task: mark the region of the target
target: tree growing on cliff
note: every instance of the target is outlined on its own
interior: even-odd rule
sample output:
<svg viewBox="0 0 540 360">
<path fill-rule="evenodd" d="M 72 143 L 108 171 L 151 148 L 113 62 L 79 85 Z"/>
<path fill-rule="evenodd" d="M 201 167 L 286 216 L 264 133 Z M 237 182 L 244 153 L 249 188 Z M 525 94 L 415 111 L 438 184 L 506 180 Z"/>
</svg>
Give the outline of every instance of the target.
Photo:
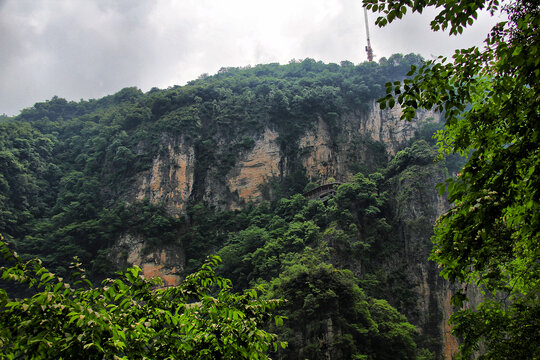
<svg viewBox="0 0 540 360">
<path fill-rule="evenodd" d="M 7 266 L 0 267 L 1 279 L 30 285 L 36 293 L 30 298 L 10 299 L 4 289 L 0 289 L 0 351 L 2 359 L 28 358 L 39 359 L 132 359 L 142 358 L 163 359 L 179 358 L 184 359 L 266 359 L 268 350 L 276 351 L 279 346 L 285 347 L 286 343 L 278 342 L 277 336 L 260 329 L 268 320 L 273 320 L 278 324 L 282 324 L 282 317 L 272 315 L 273 310 L 280 304 L 281 300 L 260 300 L 258 290 L 249 290 L 241 294 L 231 293 L 229 280 L 216 276 L 214 269 L 219 259 L 215 257 L 209 258 L 199 271 L 189 276 L 178 286 L 165 289 L 155 289 L 161 283 L 159 279 L 146 280 L 139 275 L 140 270 L 136 267 L 128 269 L 116 280 L 106 279 L 101 287 L 94 287 L 85 277 L 79 263 L 74 265 L 75 288 L 43 267 L 38 259 L 25 262 L 9 249 L 0 234 L 0 253 Z"/>
<path fill-rule="evenodd" d="M 540 296 L 540 145 L 540 8 L 536 1 L 526 0 L 503 2 L 497 0 L 448 2 L 437 0 L 418 1 L 404 0 L 364 0 L 364 6 L 381 15 L 376 22 L 380 27 L 401 18 L 409 11 L 420 13 L 430 5 L 441 10 L 431 23 L 432 31 L 449 30 L 449 35 L 458 35 L 477 19 L 480 10 L 490 11 L 492 15 L 502 9 L 508 19 L 495 25 L 485 40 L 485 47 L 456 50 L 451 60 L 441 57 L 427 62 L 418 69 L 413 66 L 406 81 L 387 84 L 387 94 L 380 102 L 382 108 L 399 103 L 403 109 L 402 119 L 410 120 L 419 108 L 439 110 L 445 120 L 445 129 L 436 133 L 441 155 L 452 153 L 469 154 L 468 161 L 456 179 L 448 180 L 446 186 L 453 208 L 438 219 L 433 238 L 435 245 L 431 258 L 440 264 L 442 275 L 452 281 L 477 285 L 484 294 L 483 301 L 474 309 L 456 311 L 451 318 L 454 334 L 461 338 L 461 356 L 467 358 L 485 344 L 481 359 L 540 358 L 539 342 Z M 466 299 L 467 285 L 453 296 L 453 304 L 462 308 Z"/>
<path fill-rule="evenodd" d="M 427 349 L 418 349 L 415 341 L 416 329 L 406 318 L 384 300 L 375 299 L 367 296 L 357 284 L 357 280 L 351 271 L 337 269 L 327 263 L 321 263 L 319 257 L 309 252 L 296 258 L 293 265 L 289 266 L 277 277 L 272 280 L 270 287 L 270 295 L 287 297 L 287 302 L 282 311 L 289 321 L 279 330 L 288 340 L 290 347 L 280 352 L 280 358 L 285 359 L 407 359 L 417 359 L 421 356 L 433 356 Z"/>
</svg>

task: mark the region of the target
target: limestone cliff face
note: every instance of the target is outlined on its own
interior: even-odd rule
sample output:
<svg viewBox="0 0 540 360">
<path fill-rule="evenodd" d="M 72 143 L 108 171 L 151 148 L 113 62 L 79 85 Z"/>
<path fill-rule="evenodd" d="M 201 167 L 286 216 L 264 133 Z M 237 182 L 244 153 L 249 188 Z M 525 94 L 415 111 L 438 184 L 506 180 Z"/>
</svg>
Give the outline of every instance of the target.
<svg viewBox="0 0 540 360">
<path fill-rule="evenodd" d="M 383 142 L 387 147 L 389 154 L 395 154 L 405 140 L 412 138 L 419 125 L 428 121 L 440 121 L 440 115 L 432 111 L 419 111 L 414 121 L 408 122 L 400 119 L 402 112 L 401 107 L 398 105 L 391 109 L 381 110 L 376 102 L 374 101 L 368 116 L 360 124 L 360 132 L 370 136 L 374 140 Z"/>
<path fill-rule="evenodd" d="M 178 244 L 162 245 L 155 247 L 149 248 L 145 242 L 144 238 L 140 236 L 129 234 L 124 234 L 110 250 L 112 260 L 117 264 L 119 268 L 136 265 L 141 268 L 144 276 L 148 278 L 159 277 L 162 279 L 165 286 L 177 285 L 181 279 L 180 275 L 184 267 L 185 261 L 182 248 Z"/>
<path fill-rule="evenodd" d="M 420 112 L 417 119 L 408 123 L 399 119 L 401 111 L 398 107 L 387 110 L 380 110 L 374 101 L 369 112 L 361 114 L 352 113 L 343 115 L 332 127 L 321 118 L 314 119 L 313 124 L 296 142 L 297 153 L 285 155 L 279 142 L 280 136 L 276 130 L 266 126 L 262 132 L 253 136 L 254 144 L 252 148 L 239 153 L 233 166 L 225 172 L 215 164 L 210 164 L 203 176 L 198 175 L 203 181 L 201 193 L 204 201 L 219 208 L 237 208 L 247 201 L 259 201 L 263 198 L 262 189 L 270 180 L 283 178 L 292 170 L 289 165 L 292 155 L 297 157 L 308 179 L 314 181 L 323 182 L 331 177 L 344 181 L 359 170 L 354 165 L 369 162 L 370 151 L 361 141 L 368 140 L 384 144 L 387 157 L 393 155 L 408 140 L 413 137 L 416 129 L 425 121 L 439 121 L 438 115 L 432 112 Z M 196 163 L 205 160 L 197 156 L 194 146 L 181 139 L 164 135 L 162 141 L 163 152 L 154 156 L 152 169 L 140 174 L 136 184 L 136 199 L 146 199 L 156 203 L 164 203 L 170 212 L 177 215 L 183 212 L 188 201 L 194 197 L 194 188 Z M 215 146 L 216 153 L 220 153 L 238 139 L 217 139 Z"/>
<path fill-rule="evenodd" d="M 129 203 L 139 200 L 147 199 L 151 202 L 164 204 L 169 212 L 177 215 L 183 212 L 193 188 L 195 159 L 193 146 L 188 144 L 181 138 L 174 138 L 163 135 L 162 140 L 162 151 L 154 157 L 151 169 L 139 175 L 132 189 L 126 190 L 126 199 Z M 183 249 L 178 245 L 169 245 L 156 247 L 148 245 L 142 236 L 129 234 L 123 234 L 110 250 L 110 258 L 121 268 L 128 266 L 136 265 L 140 267 L 146 277 L 160 277 L 166 286 L 178 284 L 181 280 L 180 274 L 184 267 L 185 262 Z"/>
<path fill-rule="evenodd" d="M 242 156 L 233 169 L 226 174 L 225 179 L 228 191 L 237 195 L 238 200 L 243 201 L 259 201 L 262 197 L 261 189 L 263 185 L 273 178 L 278 177 L 280 173 L 280 149 L 277 141 L 278 137 L 278 133 L 267 128 L 261 138 L 256 140 L 254 148 Z M 231 208 L 238 208 L 240 202 L 236 201 L 231 204 Z"/>
<path fill-rule="evenodd" d="M 345 181 L 357 172 L 354 164 L 369 164 L 372 150 L 366 144 L 366 140 L 377 142 L 385 145 L 385 152 L 387 156 L 395 155 L 398 150 L 402 148 L 405 143 L 415 135 L 415 131 L 426 122 L 440 122 L 440 115 L 432 111 L 419 111 L 416 118 L 410 122 L 400 120 L 401 108 L 397 105 L 392 109 L 380 110 L 378 105 L 374 100 L 367 115 L 351 113 L 344 115 L 333 129 L 325 122 L 320 117 L 314 127 L 308 130 L 299 140 L 299 152 L 307 177 L 311 180 L 323 181 L 331 177 L 337 180 Z"/>
<path fill-rule="evenodd" d="M 311 179 L 319 178 L 323 182 L 329 178 L 335 178 L 348 177 L 349 172 L 344 163 L 338 159 L 340 152 L 333 142 L 329 127 L 320 117 L 314 128 L 307 131 L 299 141 L 299 145 L 301 161 L 308 177 Z"/>
<path fill-rule="evenodd" d="M 184 209 L 193 188 L 194 176 L 195 156 L 193 146 L 186 143 L 182 138 L 178 139 L 163 136 L 163 145 L 164 151 L 154 157 L 151 170 L 139 175 L 135 186 L 136 200 L 147 199 L 154 203 L 161 203 L 165 204 L 169 212 L 175 214 L 181 213 Z"/>
<path fill-rule="evenodd" d="M 457 339 L 450 334 L 451 329 L 448 324 L 448 320 L 453 310 L 450 304 L 450 298 L 456 290 L 453 285 L 439 276 L 439 271 L 436 264 L 426 260 L 430 253 L 432 228 L 438 216 L 449 209 L 449 203 L 445 197 L 439 196 L 435 188 L 436 184 L 444 181 L 445 175 L 436 163 L 429 165 L 414 165 L 404 170 L 394 178 L 394 190 L 390 197 L 394 203 L 395 214 L 398 224 L 400 240 L 403 244 L 402 253 L 398 261 L 389 261 L 386 268 L 401 272 L 403 285 L 416 294 L 416 303 L 402 309 L 412 323 L 417 325 L 423 336 L 442 339 L 440 346 L 436 351 L 445 359 L 451 360 L 457 351 L 458 345 Z"/>
</svg>

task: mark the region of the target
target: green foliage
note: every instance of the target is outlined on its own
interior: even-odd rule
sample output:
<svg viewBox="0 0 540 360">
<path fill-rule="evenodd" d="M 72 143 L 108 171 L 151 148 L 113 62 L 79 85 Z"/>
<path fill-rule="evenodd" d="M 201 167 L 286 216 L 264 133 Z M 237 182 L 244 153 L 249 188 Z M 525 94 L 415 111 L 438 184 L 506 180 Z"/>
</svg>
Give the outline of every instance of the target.
<svg viewBox="0 0 540 360">
<path fill-rule="evenodd" d="M 261 329 L 270 320 L 278 324 L 283 323 L 283 317 L 271 314 L 282 300 L 264 300 L 259 298 L 259 290 L 247 290 L 242 294 L 231 293 L 230 281 L 216 275 L 213 270 L 220 259 L 216 257 L 209 258 L 199 271 L 189 276 L 178 286 L 164 289 L 156 288 L 162 282 L 158 279 L 146 280 L 139 275 L 140 269 L 136 267 L 128 269 L 117 278 L 104 280 L 101 287 L 94 287 L 84 274 L 79 262 L 72 265 L 75 283 L 71 285 L 42 266 L 39 260 L 23 261 L 9 249 L 0 234 L 0 251 L 4 260 L 12 265 L 0 267 L 2 279 L 25 284 L 36 290 L 32 298 L 12 299 L 0 288 L 0 346 L 2 358 L 63 359 L 128 359 L 139 358 L 168 359 L 172 358 L 193 359 L 267 359 L 268 350 L 276 351 L 278 346 L 286 347 L 286 343 L 277 340 L 277 336 Z"/>
<path fill-rule="evenodd" d="M 368 298 L 357 285 L 356 279 L 350 271 L 336 269 L 332 266 L 322 263 L 316 263 L 318 259 L 310 259 L 309 256 L 300 258 L 292 265 L 283 271 L 281 275 L 272 281 L 270 294 L 288 299 L 282 311 L 288 320 L 280 331 L 288 340 L 290 346 L 279 354 L 283 359 L 293 359 L 299 356 L 311 359 L 345 359 L 363 357 L 367 359 L 415 359 L 416 347 L 414 340 L 415 328 L 400 314 L 385 301 Z"/>
<path fill-rule="evenodd" d="M 11 117 L 10 117 L 4 113 L 5 114 L 0 114 L 0 123 L 2 123 L 7 122 L 11 120 Z"/>
<path fill-rule="evenodd" d="M 338 188 L 336 196 L 325 204 L 320 201 L 310 201 L 299 194 L 280 199 L 273 207 L 259 207 L 245 210 L 236 214 L 231 222 L 240 225 L 240 219 L 246 219 L 245 227 L 233 230 L 220 245 L 222 235 L 207 233 L 205 244 L 213 243 L 220 247 L 218 254 L 225 260 L 222 271 L 241 287 L 246 287 L 259 279 L 267 281 L 280 274 L 284 266 L 307 247 L 323 249 L 329 245 L 336 260 L 351 267 L 354 262 L 368 254 L 371 245 L 376 239 L 386 235 L 390 227 L 382 210 L 386 201 L 386 194 L 378 188 L 376 181 L 382 182 L 382 174 L 372 174 L 373 180 L 360 174 L 356 175 L 353 182 L 343 184 Z M 216 223 L 210 216 L 203 222 Z"/>
<path fill-rule="evenodd" d="M 426 122 L 420 124 L 420 127 L 416 130 L 415 135 L 415 139 L 419 139 L 423 140 L 427 142 L 431 145 L 436 145 L 436 136 L 435 134 L 444 128 L 444 123 L 435 121 L 433 118 L 428 118 Z"/>
<path fill-rule="evenodd" d="M 67 240 L 58 240 L 54 243 L 35 238 L 27 238 L 18 245 L 29 254 L 31 245 L 35 253 L 49 254 L 47 261 L 60 268 L 69 257 L 87 246 L 90 241 L 76 242 L 76 238 L 91 239 L 98 243 L 105 243 L 123 233 L 142 234 L 150 244 L 161 244 L 167 241 L 180 241 L 186 251 L 188 274 L 203 263 L 206 255 L 216 251 L 224 260 L 218 271 L 232 279 L 238 289 L 244 289 L 263 281 L 269 282 L 287 272 L 293 264 L 305 262 L 302 257 L 309 256 L 316 265 L 331 260 L 336 266 L 363 269 L 362 284 L 366 284 L 370 294 L 384 296 L 402 311 L 409 311 L 415 304 L 415 294 L 402 277 L 396 276 L 400 270 L 388 275 L 389 269 L 382 270 L 381 265 L 391 250 L 399 251 L 400 238 L 390 234 L 390 225 L 394 220 L 387 206 L 389 190 L 384 173 L 357 174 L 352 181 L 338 188 L 336 197 L 325 202 L 311 201 L 298 194 L 272 203 L 262 203 L 257 206 L 250 205 L 240 211 L 214 211 L 202 203 L 187 207 L 187 220 L 170 218 L 162 207 L 143 201 L 127 205 L 119 204 L 98 213 L 98 222 L 90 221 L 79 222 L 64 216 L 54 217 L 57 222 L 42 230 L 44 236 L 50 231 L 50 240 L 57 234 Z M 92 183 L 80 173 L 72 172 L 62 180 L 66 189 L 62 194 L 63 208 L 71 205 L 75 211 L 74 201 L 81 203 L 85 187 Z M 106 274 L 107 259 L 104 248 L 98 248 L 96 257 L 92 258 L 92 276 Z M 331 345 L 349 352 L 358 345 L 358 337 L 344 334 Z M 369 338 L 391 336 L 385 332 L 396 333 L 390 326 L 379 332 L 370 333 Z M 418 165 L 412 159 L 400 160 L 404 169 Z M 404 348 L 409 348 L 408 336 L 397 342 Z M 324 299 L 315 296 L 313 305 L 320 308 Z M 342 304 L 344 312 L 355 311 L 345 306 L 357 306 L 352 303 Z M 355 327 L 354 323 L 342 323 L 345 328 Z M 374 271 L 381 275 L 370 282 Z M 317 325 L 323 332 L 327 323 Z M 81 256 L 91 258 L 88 253 L 77 253 Z M 319 350 L 312 348 L 313 354 L 317 354 Z M 77 210 L 71 216 L 80 216 Z M 374 339 L 370 346 L 377 347 Z M 393 287 L 391 292 L 385 287 Z M 57 257 L 59 252 L 64 258 Z"/>
<path fill-rule="evenodd" d="M 476 47 L 456 51 L 451 62 L 442 57 L 429 61 L 420 68 L 411 67 L 411 79 L 387 84 L 387 96 L 380 100 L 382 109 L 399 101 L 404 110 L 403 119 L 411 119 L 418 108 L 435 109 L 443 114 L 446 128 L 436 133 L 441 155 L 451 153 L 471 155 L 456 179 L 448 179 L 446 186 L 453 209 L 440 217 L 435 230 L 433 260 L 440 264 L 442 275 L 450 280 L 477 285 L 484 293 L 484 299 L 476 309 L 458 311 L 452 317 L 454 333 L 464 339 L 461 348 L 463 358 L 469 357 L 483 342 L 486 346 L 481 359 L 539 358 L 537 316 L 540 299 L 540 216 L 539 193 L 540 95 L 539 91 L 540 11 L 535 1 L 522 0 L 505 3 L 494 1 L 467 1 L 447 3 L 431 23 L 432 30 L 449 29 L 451 34 L 459 34 L 476 20 L 478 11 L 485 9 L 493 12 L 500 8 L 509 18 L 494 26 L 486 40 L 484 50 Z M 416 2 L 375 0 L 364 0 L 367 7 L 383 14 L 376 22 L 383 26 L 406 13 L 407 9 L 420 12 L 427 6 L 441 6 L 439 1 Z M 466 300 L 465 291 L 459 291 L 453 298 L 453 304 L 461 308 Z"/>
<path fill-rule="evenodd" d="M 427 165 L 434 162 L 437 156 L 437 154 L 427 142 L 423 140 L 418 140 L 413 143 L 412 146 L 398 152 L 394 158 L 390 162 L 386 170 L 386 176 L 391 177 L 403 171 L 408 166 L 413 164 L 416 165 Z"/>
<path fill-rule="evenodd" d="M 54 197 L 46 190 L 57 181 L 58 171 L 57 167 L 49 162 L 51 158 L 56 141 L 55 136 L 45 136 L 27 124 L 0 123 L 0 228 L 10 234 L 21 233 L 27 231 L 30 221 L 49 212 L 54 202 Z"/>
</svg>

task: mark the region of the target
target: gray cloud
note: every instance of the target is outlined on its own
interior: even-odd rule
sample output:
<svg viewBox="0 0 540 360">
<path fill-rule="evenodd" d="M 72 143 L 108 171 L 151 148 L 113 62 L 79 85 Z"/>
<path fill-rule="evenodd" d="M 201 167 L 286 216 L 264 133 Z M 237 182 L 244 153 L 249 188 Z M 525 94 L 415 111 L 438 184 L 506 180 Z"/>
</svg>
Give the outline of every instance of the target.
<svg viewBox="0 0 540 360">
<path fill-rule="evenodd" d="M 148 77 L 148 72 L 157 69 L 163 71 L 172 66 L 167 60 L 173 58 L 181 60 L 182 54 L 174 50 L 164 53 L 163 49 L 174 49 L 172 44 L 168 44 L 148 18 L 155 5 L 145 1 L 65 1 L 9 1 L 0 9 L 0 46 L 2 50 L 2 58 L 0 94 L 0 112 L 14 113 L 21 108 L 56 95 L 72 99 L 99 97 L 128 86 L 140 86 Z M 181 40 L 182 32 L 174 39 Z"/>
<path fill-rule="evenodd" d="M 365 43 L 364 18 L 361 1 L 351 0 L 343 0 L 338 2 L 339 6 L 332 9 L 335 11 L 329 11 L 318 27 L 317 27 L 303 39 L 302 45 L 304 50 L 314 58 L 338 63 L 344 60 L 359 62 L 365 59 L 364 47 Z"/>
<path fill-rule="evenodd" d="M 185 83 L 203 73 L 214 73 L 223 66 L 241 66 L 272 62 L 285 63 L 294 58 L 299 59 L 310 57 L 328 62 L 338 62 L 346 59 L 357 63 L 365 60 L 365 40 L 363 14 L 359 0 L 227 0 L 68 0 L 0 0 L 0 113 L 15 114 L 22 108 L 50 98 L 55 95 L 75 100 L 100 97 L 117 91 L 126 86 L 135 86 L 147 90 L 154 86 L 165 87 Z M 437 36 L 429 32 L 429 18 L 423 16 L 419 18 L 408 18 L 385 29 L 371 27 L 374 51 L 379 58 L 397 52 L 416 52 L 427 56 L 444 52 L 450 49 L 482 41 L 491 22 L 482 20 L 480 26 L 459 40 L 452 42 L 443 34 Z"/>
</svg>

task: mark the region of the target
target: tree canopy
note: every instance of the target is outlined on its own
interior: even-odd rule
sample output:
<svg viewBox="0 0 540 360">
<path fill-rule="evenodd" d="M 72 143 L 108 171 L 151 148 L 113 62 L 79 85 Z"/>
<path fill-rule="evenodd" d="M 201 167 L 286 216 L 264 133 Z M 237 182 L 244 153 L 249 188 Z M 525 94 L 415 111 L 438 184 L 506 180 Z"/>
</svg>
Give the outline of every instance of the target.
<svg viewBox="0 0 540 360">
<path fill-rule="evenodd" d="M 431 258 L 438 263 L 445 278 L 465 284 L 474 284 L 485 295 L 480 304 L 455 312 L 451 319 L 455 334 L 461 338 L 461 355 L 467 357 L 479 350 L 481 344 L 485 344 L 481 359 L 536 358 L 540 356 L 540 234 L 540 92 L 540 8 L 536 1 L 523 0 L 506 2 L 496 0 L 447 2 L 437 0 L 419 1 L 364 0 L 365 7 L 381 14 L 376 23 L 382 26 L 402 17 L 409 11 L 420 13 L 430 5 L 440 10 L 431 23 L 432 31 L 448 30 L 450 35 L 458 35 L 477 19 L 479 11 L 504 12 L 508 18 L 496 24 L 488 35 L 483 48 L 474 47 L 456 50 L 451 60 L 443 57 L 428 61 L 419 68 L 413 66 L 409 74 L 411 78 L 386 85 L 387 95 L 380 100 L 382 108 L 399 103 L 403 109 L 403 119 L 411 119 L 417 109 L 437 109 L 445 118 L 445 128 L 436 134 L 441 155 L 452 153 L 467 155 L 468 160 L 456 179 L 447 179 L 446 188 L 453 208 L 438 219 L 433 240 L 435 245 Z M 466 285 L 453 296 L 453 305 L 463 308 L 468 289 Z"/>
<path fill-rule="evenodd" d="M 184 359 L 266 359 L 268 350 L 276 351 L 279 347 L 286 347 L 286 343 L 277 340 L 277 336 L 262 329 L 270 319 L 279 325 L 284 321 L 280 315 L 271 315 L 282 300 L 264 300 L 259 298 L 260 291 L 253 289 L 237 294 L 231 292 L 230 281 L 216 275 L 214 269 L 219 260 L 216 256 L 209 258 L 197 272 L 186 277 L 178 287 L 158 288 L 162 283 L 159 278 L 145 279 L 140 276 L 140 269 L 136 267 L 128 269 L 117 278 L 104 280 L 102 286 L 95 287 L 86 277 L 80 263 L 72 264 L 73 285 L 45 269 L 38 259 L 24 261 L 9 249 L 0 234 L 0 252 L 7 265 L 0 267 L 1 279 L 26 284 L 36 292 L 31 298 L 11 299 L 4 289 L 0 289 L 0 347 L 3 359 L 27 358 L 38 359 L 130 359 L 142 358 L 163 359 L 179 358 Z"/>
<path fill-rule="evenodd" d="M 405 316 L 401 314 L 384 300 L 374 299 L 365 295 L 351 271 L 335 269 L 332 265 L 321 263 L 311 254 L 306 254 L 289 267 L 278 277 L 272 281 L 270 293 L 274 296 L 284 296 L 287 300 L 283 310 L 288 320 L 277 331 L 290 338 L 288 348 L 281 351 L 280 358 L 285 359 L 305 358 L 310 359 L 417 359 L 417 350 L 415 342 L 416 328 L 407 321 Z"/>
</svg>

